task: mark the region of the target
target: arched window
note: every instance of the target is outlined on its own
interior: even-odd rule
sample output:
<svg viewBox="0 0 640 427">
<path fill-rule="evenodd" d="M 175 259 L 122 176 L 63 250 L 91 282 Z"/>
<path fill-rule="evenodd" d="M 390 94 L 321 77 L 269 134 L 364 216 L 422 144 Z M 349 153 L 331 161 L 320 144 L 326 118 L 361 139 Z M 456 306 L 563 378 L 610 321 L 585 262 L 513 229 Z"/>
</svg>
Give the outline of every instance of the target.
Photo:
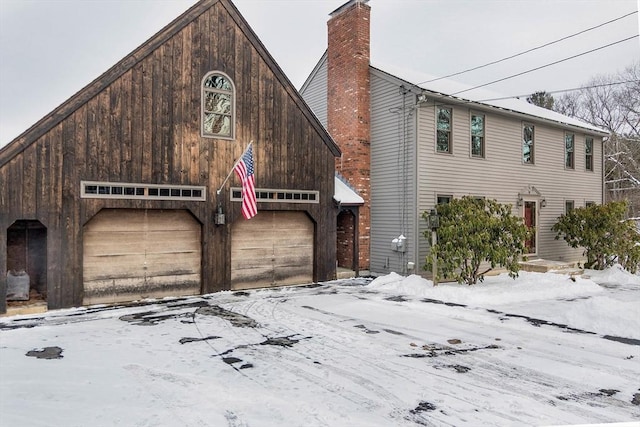
<svg viewBox="0 0 640 427">
<path fill-rule="evenodd" d="M 202 84 L 202 135 L 206 137 L 216 137 L 234 139 L 235 119 L 235 88 L 231 79 L 226 75 L 220 72 L 210 72 L 204 78 Z"/>
</svg>

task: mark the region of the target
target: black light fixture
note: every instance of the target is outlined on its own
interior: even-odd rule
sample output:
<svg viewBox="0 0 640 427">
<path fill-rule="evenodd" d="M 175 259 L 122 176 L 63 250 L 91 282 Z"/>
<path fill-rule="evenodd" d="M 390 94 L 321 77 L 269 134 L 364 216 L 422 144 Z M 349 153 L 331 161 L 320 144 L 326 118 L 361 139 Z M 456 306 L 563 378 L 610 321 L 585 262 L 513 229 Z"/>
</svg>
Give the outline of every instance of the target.
<svg viewBox="0 0 640 427">
<path fill-rule="evenodd" d="M 214 215 L 214 224 L 219 225 L 224 225 L 225 223 L 225 215 L 223 211 L 223 208 L 221 203 L 219 203 L 217 209 L 217 211 Z"/>
</svg>

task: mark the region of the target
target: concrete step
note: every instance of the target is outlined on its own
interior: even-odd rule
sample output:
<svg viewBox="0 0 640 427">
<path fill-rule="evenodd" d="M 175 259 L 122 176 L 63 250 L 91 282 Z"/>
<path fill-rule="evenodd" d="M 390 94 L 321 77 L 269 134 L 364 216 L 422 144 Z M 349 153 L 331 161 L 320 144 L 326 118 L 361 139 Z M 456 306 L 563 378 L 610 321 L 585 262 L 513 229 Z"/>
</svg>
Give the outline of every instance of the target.
<svg viewBox="0 0 640 427">
<path fill-rule="evenodd" d="M 342 279 L 355 278 L 356 276 L 355 271 L 346 268 L 338 267 L 336 273 L 336 278 L 338 279 Z"/>
<path fill-rule="evenodd" d="M 575 270 L 575 264 L 566 262 L 541 259 L 536 259 L 532 260 L 524 261 L 519 262 L 520 269 L 524 271 L 534 272 L 538 272 L 563 271 Z"/>
</svg>

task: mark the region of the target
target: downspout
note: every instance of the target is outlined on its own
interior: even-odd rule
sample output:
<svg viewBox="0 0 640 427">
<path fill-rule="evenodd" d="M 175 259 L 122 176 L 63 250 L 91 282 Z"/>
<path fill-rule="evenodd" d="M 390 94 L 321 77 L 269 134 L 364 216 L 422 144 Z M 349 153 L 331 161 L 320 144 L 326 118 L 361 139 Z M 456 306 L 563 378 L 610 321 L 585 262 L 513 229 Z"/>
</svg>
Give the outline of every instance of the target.
<svg viewBox="0 0 640 427">
<path fill-rule="evenodd" d="M 407 121 L 406 98 L 408 90 L 401 86 L 402 106 L 402 162 L 401 160 L 402 165 L 401 169 L 402 173 L 402 199 L 401 235 L 407 236 L 406 230 L 407 222 L 407 212 L 408 208 L 407 203 L 407 181 L 409 172 L 407 166 Z M 401 253 L 401 268 L 403 276 L 407 274 L 407 256 L 406 251 Z"/>
</svg>

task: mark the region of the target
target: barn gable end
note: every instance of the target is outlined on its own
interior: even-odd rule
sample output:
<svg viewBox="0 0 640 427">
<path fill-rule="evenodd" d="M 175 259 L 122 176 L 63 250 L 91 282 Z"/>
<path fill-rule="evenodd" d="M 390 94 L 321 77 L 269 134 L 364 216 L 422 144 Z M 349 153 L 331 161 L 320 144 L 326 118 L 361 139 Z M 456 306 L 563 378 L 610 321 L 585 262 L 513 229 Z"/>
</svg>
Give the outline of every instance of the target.
<svg viewBox="0 0 640 427">
<path fill-rule="evenodd" d="M 313 235 L 313 280 L 326 280 L 335 277 L 335 208 L 333 204 L 334 158 L 340 151 L 231 2 L 227 0 L 202 0 L 154 36 L 0 151 L 0 311 L 4 313 L 8 271 L 23 268 L 29 272 L 44 264 L 47 273 L 40 279 L 49 308 L 67 307 L 95 301 L 109 301 L 108 291 L 104 300 L 88 298 L 85 280 L 91 267 L 84 252 L 110 259 L 115 269 L 120 256 L 124 267 L 133 257 L 117 245 L 98 253 L 86 240 L 94 232 L 92 242 L 100 242 L 92 227 L 99 212 L 128 213 L 131 222 L 147 228 L 161 211 L 184 219 L 190 234 L 197 223 L 199 292 L 205 293 L 231 288 L 232 227 L 241 220 L 240 205 L 230 190 L 240 185 L 235 176 L 217 192 L 248 143 L 253 140 L 256 187 L 268 193 L 283 193 L 283 199 L 264 197 L 258 200 L 259 212 L 299 211 L 309 218 Z M 201 133 L 201 79 L 214 70 L 228 76 L 235 86 L 235 139 L 203 137 Z M 41 239 L 39 253 L 31 249 L 33 232 L 17 230 L 16 221 L 46 234 L 44 247 Z M 138 268 L 138 264 L 154 262 L 150 257 L 132 262 L 133 280 L 151 273 L 148 266 Z M 162 233 L 148 237 L 151 245 L 162 245 Z M 179 277 L 180 265 L 158 274 Z M 313 200 L 293 199 L 299 193 L 313 194 Z M 144 282 L 137 282 L 138 297 L 145 296 Z M 145 229 L 128 230 L 127 221 L 120 233 L 138 233 Z M 97 270 L 94 275 L 107 284 L 110 279 Z M 218 212 L 224 212 L 225 222 L 215 221 Z M 181 240 L 166 234 L 167 243 Z M 193 280 L 192 268 L 183 274 Z M 195 289 L 193 283 L 176 287 Z"/>
</svg>

